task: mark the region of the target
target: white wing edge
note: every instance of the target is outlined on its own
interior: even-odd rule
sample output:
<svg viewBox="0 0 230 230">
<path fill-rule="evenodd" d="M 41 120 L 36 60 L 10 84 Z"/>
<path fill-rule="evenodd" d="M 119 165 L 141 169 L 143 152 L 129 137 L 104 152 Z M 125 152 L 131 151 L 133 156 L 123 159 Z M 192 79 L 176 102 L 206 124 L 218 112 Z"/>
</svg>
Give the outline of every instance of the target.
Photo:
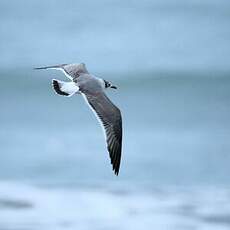
<svg viewBox="0 0 230 230">
<path fill-rule="evenodd" d="M 85 94 L 81 93 L 81 94 L 83 97 L 86 103 L 95 116 L 99 123 L 103 131 L 104 136 L 106 144 L 107 146 L 107 138 L 104 126 L 102 122 L 95 111 L 91 106 L 89 103 Z"/>
</svg>

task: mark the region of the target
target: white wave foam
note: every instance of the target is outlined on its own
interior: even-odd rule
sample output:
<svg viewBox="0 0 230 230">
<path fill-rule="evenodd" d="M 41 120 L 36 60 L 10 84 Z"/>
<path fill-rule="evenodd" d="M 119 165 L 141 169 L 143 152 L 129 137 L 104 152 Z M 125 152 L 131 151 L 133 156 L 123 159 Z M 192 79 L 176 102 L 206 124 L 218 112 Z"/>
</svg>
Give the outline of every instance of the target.
<svg viewBox="0 0 230 230">
<path fill-rule="evenodd" d="M 108 190 L 92 188 L 53 189 L 41 188 L 14 183 L 0 183 L 0 229 L 28 228 L 33 229 L 66 229 L 103 229 L 156 229 L 160 230 L 169 229 L 197 229 L 206 230 L 217 229 L 222 230 L 229 229 L 230 225 L 230 203 L 229 190 L 225 189 L 185 189 L 166 189 L 143 191 L 130 190 L 117 193 L 115 190 Z"/>
</svg>

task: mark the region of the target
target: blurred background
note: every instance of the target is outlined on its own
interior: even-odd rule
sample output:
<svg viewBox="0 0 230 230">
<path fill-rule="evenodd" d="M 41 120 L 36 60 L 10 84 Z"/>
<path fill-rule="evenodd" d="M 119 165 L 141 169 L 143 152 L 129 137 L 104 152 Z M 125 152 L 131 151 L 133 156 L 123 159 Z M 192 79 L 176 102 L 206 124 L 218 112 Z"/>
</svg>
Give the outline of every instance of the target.
<svg viewBox="0 0 230 230">
<path fill-rule="evenodd" d="M 177 0 L 153 0 L 131 1 L 99 0 L 95 1 L 83 0 L 56 1 L 52 0 L 43 1 L 33 0 L 12 1 L 0 0 L 0 178 L 0 230 L 29 230 L 90 229 L 103 230 L 107 229 L 208 230 L 216 229 L 221 230 L 230 229 L 230 140 L 230 2 L 226 0 L 193 0 L 189 1 Z M 112 101 L 121 108 L 124 128 L 122 161 L 120 173 L 118 177 L 113 174 L 102 131 L 95 118 L 80 96 L 68 98 L 58 96 L 52 91 L 51 78 L 65 80 L 65 76 L 57 71 L 33 71 L 34 67 L 63 63 L 78 63 L 84 62 L 91 73 L 108 80 L 118 86 L 119 90 L 107 92 Z"/>
</svg>

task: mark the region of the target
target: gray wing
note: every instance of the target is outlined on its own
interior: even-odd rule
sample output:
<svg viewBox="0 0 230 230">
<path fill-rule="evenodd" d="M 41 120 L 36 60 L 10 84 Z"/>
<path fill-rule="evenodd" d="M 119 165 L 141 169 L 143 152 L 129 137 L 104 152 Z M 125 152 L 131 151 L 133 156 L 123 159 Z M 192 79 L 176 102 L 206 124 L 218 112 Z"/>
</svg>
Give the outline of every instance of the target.
<svg viewBox="0 0 230 230">
<path fill-rule="evenodd" d="M 118 175 L 120 166 L 121 159 L 122 143 L 122 119 L 120 110 L 116 107 L 104 93 L 105 92 L 100 92 L 94 95 L 90 94 L 83 94 L 84 97 L 87 101 L 89 105 L 93 110 L 99 119 L 102 125 L 106 135 L 107 148 L 110 156 L 112 166 L 114 171 L 116 175 Z"/>
<path fill-rule="evenodd" d="M 47 69 L 54 69 L 61 70 L 68 78 L 72 80 L 75 79 L 80 76 L 80 74 L 88 73 L 87 69 L 86 68 L 84 63 L 79 63 L 81 64 L 63 64 L 48 66 L 35 68 L 36 70 Z"/>
</svg>

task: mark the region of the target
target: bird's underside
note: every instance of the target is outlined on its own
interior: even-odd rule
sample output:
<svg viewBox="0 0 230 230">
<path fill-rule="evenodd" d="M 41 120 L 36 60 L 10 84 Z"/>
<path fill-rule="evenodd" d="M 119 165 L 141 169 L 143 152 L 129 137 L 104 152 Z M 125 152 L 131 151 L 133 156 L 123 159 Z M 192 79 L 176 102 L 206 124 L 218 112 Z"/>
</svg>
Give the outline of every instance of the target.
<svg viewBox="0 0 230 230">
<path fill-rule="evenodd" d="M 104 80 L 97 78 L 90 74 L 88 72 L 84 64 L 83 63 L 79 64 L 71 64 L 69 65 L 65 64 L 45 67 L 35 68 L 38 69 L 58 69 L 62 71 L 71 81 L 65 82 L 59 80 L 53 79 L 52 84 L 54 89 L 56 93 L 62 96 L 67 96 L 69 97 L 77 93 L 82 95 L 88 105 L 95 115 L 102 127 L 105 137 L 107 145 L 107 149 L 109 153 L 114 172 L 117 176 L 120 168 L 122 145 L 122 119 L 120 111 L 110 100 L 106 95 L 104 91 Z"/>
</svg>

